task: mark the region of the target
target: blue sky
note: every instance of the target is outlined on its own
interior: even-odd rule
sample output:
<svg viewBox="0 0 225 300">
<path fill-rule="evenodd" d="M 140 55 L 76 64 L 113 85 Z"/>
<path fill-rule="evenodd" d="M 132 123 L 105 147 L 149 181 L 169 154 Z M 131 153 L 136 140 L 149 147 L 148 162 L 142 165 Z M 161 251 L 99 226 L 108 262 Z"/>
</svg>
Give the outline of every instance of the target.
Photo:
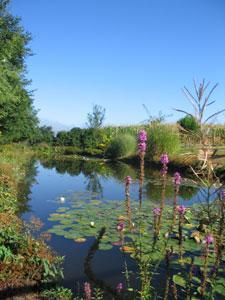
<svg viewBox="0 0 225 300">
<path fill-rule="evenodd" d="M 40 109 L 39 117 L 56 121 L 69 125 L 84 126 L 87 113 L 91 111 L 93 104 L 99 104 L 106 108 L 106 124 L 125 124 L 138 123 L 146 119 L 147 115 L 141 104 L 145 104 L 153 115 L 157 115 L 160 110 L 165 114 L 173 114 L 167 121 L 177 120 L 181 115 L 172 111 L 173 106 L 189 110 L 189 106 L 180 89 L 184 85 L 192 89 L 192 79 L 200 80 L 204 77 L 213 83 L 220 82 L 214 96 L 217 101 L 213 111 L 225 107 L 225 0 L 78 0 L 12 0 L 10 8 L 13 13 L 22 17 L 22 23 L 25 28 L 32 33 L 33 39 L 30 46 L 35 54 L 27 60 L 28 72 L 28 77 L 33 80 L 32 88 L 36 89 L 34 96 L 34 103 L 36 108 Z M 224 115 L 218 120 L 224 123 L 225 119 Z"/>
</svg>

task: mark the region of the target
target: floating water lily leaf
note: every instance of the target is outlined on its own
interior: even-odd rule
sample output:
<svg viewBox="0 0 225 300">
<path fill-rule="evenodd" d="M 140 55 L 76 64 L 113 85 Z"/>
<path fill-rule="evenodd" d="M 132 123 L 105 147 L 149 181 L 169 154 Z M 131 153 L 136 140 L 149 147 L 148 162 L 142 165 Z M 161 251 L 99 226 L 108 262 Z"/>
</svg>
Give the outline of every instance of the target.
<svg viewBox="0 0 225 300">
<path fill-rule="evenodd" d="M 110 244 L 100 244 L 100 245 L 99 249 L 102 250 L 111 250 L 112 249 L 112 245 Z"/>
<path fill-rule="evenodd" d="M 60 209 L 59 207 L 57 211 L 60 212 L 64 212 L 68 210 L 68 207 L 60 207 Z"/>
<path fill-rule="evenodd" d="M 173 281 L 175 284 L 180 286 L 184 288 L 186 287 L 186 280 L 181 276 L 177 274 L 178 275 L 173 275 Z"/>
</svg>

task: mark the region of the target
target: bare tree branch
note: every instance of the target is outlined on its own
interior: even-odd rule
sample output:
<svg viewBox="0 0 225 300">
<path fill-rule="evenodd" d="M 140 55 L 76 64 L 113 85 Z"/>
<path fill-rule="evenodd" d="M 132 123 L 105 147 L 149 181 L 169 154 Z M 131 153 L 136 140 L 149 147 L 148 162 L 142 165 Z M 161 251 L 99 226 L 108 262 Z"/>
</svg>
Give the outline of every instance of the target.
<svg viewBox="0 0 225 300">
<path fill-rule="evenodd" d="M 209 106 L 217 101 L 215 100 L 211 102 L 206 105 Z"/>
<path fill-rule="evenodd" d="M 211 95 L 215 89 L 218 85 L 218 83 L 216 83 L 211 90 L 206 98 L 207 100 L 208 101 Z"/>
<path fill-rule="evenodd" d="M 211 82 L 209 80 L 204 89 L 204 93 L 206 91 Z"/>
<path fill-rule="evenodd" d="M 198 92 L 195 79 L 193 79 L 194 86 L 197 97 L 198 97 Z"/>
<path fill-rule="evenodd" d="M 198 102 L 195 98 L 185 86 L 184 86 L 183 90 L 184 89 L 187 93 L 195 102 L 198 106 L 199 104 Z"/>
<path fill-rule="evenodd" d="M 198 106 L 195 104 L 196 100 L 194 103 L 193 99 L 192 101 L 193 97 L 190 97 L 189 94 L 187 94 L 186 90 L 182 89 L 183 92 L 187 99 L 191 104 L 194 108 L 196 115 L 198 114 Z"/>
<path fill-rule="evenodd" d="M 183 114 L 189 115 L 194 118 L 194 116 L 192 114 L 187 112 L 183 110 L 177 109 L 174 108 L 175 111 L 185 113 Z"/>
<path fill-rule="evenodd" d="M 204 124 L 212 118 L 216 116 L 225 111 L 225 109 L 222 110 L 215 113 L 209 117 L 204 121 Z"/>
</svg>

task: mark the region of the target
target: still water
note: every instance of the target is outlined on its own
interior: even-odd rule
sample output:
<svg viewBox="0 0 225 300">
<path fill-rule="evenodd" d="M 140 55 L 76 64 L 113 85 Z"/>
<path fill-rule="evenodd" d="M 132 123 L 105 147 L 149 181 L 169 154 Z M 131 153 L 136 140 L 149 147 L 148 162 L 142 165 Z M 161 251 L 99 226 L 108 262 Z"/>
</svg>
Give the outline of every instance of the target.
<svg viewBox="0 0 225 300">
<path fill-rule="evenodd" d="M 45 161 L 33 161 L 32 175 L 28 180 L 30 186 L 26 189 L 27 195 L 27 201 L 24 200 L 21 206 L 23 220 L 29 220 L 34 216 L 40 219 L 44 224 L 41 231 L 48 231 L 53 225 L 49 218 L 50 215 L 55 213 L 58 208 L 63 207 L 70 207 L 72 200 L 77 199 L 85 201 L 90 198 L 105 201 L 124 201 L 124 178 L 128 175 L 132 177 L 133 181 L 131 187 L 131 201 L 138 201 L 139 179 L 139 172 L 138 168 L 122 163 L 107 164 L 102 162 L 80 161 L 60 161 L 49 160 Z M 89 238 L 83 243 L 77 243 L 72 239 L 67 239 L 63 236 L 52 234 L 51 240 L 48 243 L 58 255 L 65 256 L 64 265 L 64 276 L 63 285 L 75 290 L 77 286 L 77 282 L 81 284 L 88 279 L 84 272 L 84 264 L 88 251 L 95 238 Z M 124 260 L 125 258 L 129 270 L 135 269 L 135 262 L 127 255 L 122 254 L 118 247 L 114 247 L 108 251 L 98 251 L 93 262 L 93 270 L 97 278 L 101 279 L 108 283 L 114 287 L 123 280 L 122 272 L 124 271 Z M 143 190 L 143 201 L 150 201 L 157 205 L 161 197 L 161 186 L 159 182 L 160 172 L 155 170 L 146 169 Z M 199 192 L 197 188 L 189 184 L 183 184 L 181 187 L 181 196 L 179 199 L 180 204 L 191 205 L 199 199 Z M 167 204 L 172 204 L 173 194 L 173 187 L 171 183 L 166 190 L 166 200 Z"/>
</svg>

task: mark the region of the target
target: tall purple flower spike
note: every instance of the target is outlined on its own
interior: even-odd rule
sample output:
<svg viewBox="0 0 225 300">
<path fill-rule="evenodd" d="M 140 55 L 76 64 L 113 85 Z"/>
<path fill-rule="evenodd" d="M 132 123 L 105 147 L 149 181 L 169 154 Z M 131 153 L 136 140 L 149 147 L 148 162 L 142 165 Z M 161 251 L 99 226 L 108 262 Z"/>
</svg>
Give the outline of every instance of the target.
<svg viewBox="0 0 225 300">
<path fill-rule="evenodd" d="M 147 140 L 147 132 L 144 130 L 140 130 L 140 132 L 138 134 L 138 140 L 141 144 L 141 142 L 146 142 Z"/>
<path fill-rule="evenodd" d="M 181 184 L 181 180 L 182 180 L 181 176 L 179 172 L 175 172 L 173 177 L 173 181 L 175 186 L 179 186 Z"/>
<path fill-rule="evenodd" d="M 183 205 L 181 205 L 177 207 L 177 210 L 180 215 L 184 215 L 186 211 L 186 207 Z"/>
<path fill-rule="evenodd" d="M 212 235 L 210 234 L 209 234 L 204 238 L 204 242 L 208 245 L 213 243 L 214 241 L 214 239 Z"/>
<path fill-rule="evenodd" d="M 154 208 L 153 211 L 154 216 L 159 216 L 161 212 L 161 209 L 159 208 Z"/>
<path fill-rule="evenodd" d="M 167 165 L 169 162 L 169 158 L 167 154 L 166 153 L 162 155 L 160 160 L 163 165 Z"/>
<path fill-rule="evenodd" d="M 133 179 L 129 176 L 126 176 L 125 179 L 125 185 L 127 186 L 131 184 L 132 180 Z"/>
<path fill-rule="evenodd" d="M 144 153 L 146 152 L 147 144 L 146 145 L 147 139 L 147 134 L 145 130 L 141 130 L 138 134 L 138 149 L 140 153 Z"/>
</svg>

